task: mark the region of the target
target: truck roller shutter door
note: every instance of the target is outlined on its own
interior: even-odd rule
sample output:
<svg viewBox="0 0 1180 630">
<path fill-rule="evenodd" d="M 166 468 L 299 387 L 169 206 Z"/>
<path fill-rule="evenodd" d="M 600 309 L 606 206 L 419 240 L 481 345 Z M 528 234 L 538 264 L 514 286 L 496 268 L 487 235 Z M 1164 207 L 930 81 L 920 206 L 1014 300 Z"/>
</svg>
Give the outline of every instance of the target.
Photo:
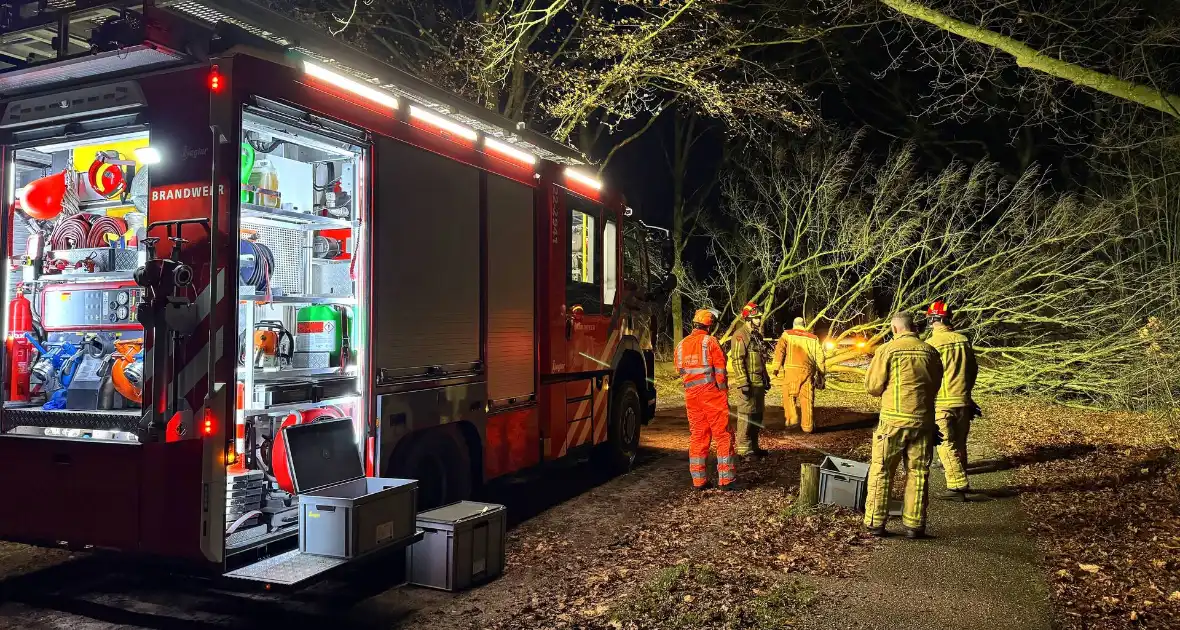
<svg viewBox="0 0 1180 630">
<path fill-rule="evenodd" d="M 424 376 L 455 375 L 477 371 L 480 358 L 480 291 L 481 283 L 479 185 L 479 172 L 473 168 L 383 136 L 378 140 L 376 159 L 373 291 L 374 295 L 373 356 L 378 383 Z"/>
<path fill-rule="evenodd" d="M 527 186 L 489 173 L 487 181 L 488 298 L 488 378 L 489 398 L 499 404 L 527 400 L 534 392 L 535 355 L 534 345 L 534 190 Z"/>
</svg>

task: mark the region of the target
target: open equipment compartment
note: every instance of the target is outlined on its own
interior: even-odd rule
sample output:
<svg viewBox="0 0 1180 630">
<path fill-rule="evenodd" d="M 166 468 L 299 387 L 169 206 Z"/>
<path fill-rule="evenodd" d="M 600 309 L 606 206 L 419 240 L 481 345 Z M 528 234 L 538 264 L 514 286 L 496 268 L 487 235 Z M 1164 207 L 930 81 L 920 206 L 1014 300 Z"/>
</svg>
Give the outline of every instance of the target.
<svg viewBox="0 0 1180 630">
<path fill-rule="evenodd" d="M 143 129 L 116 131 L 77 140 L 52 140 L 13 149 L 4 200 L 9 268 L 4 323 L 6 359 L 3 389 L 4 411 L 0 433 L 32 437 L 138 443 L 144 380 L 144 331 L 136 315 L 144 291 L 134 283 L 134 272 L 146 260 L 142 245 L 146 234 L 150 165 L 159 159 Z"/>
<path fill-rule="evenodd" d="M 420 540 L 423 534 L 415 526 L 417 481 L 402 479 L 365 477 L 353 424 L 344 418 L 285 426 L 281 433 L 291 450 L 286 463 L 297 493 L 299 547 L 226 572 L 226 577 L 286 586 L 295 584 L 362 557 L 378 555 L 381 551 L 406 547 Z"/>
<path fill-rule="evenodd" d="M 361 377 L 365 334 L 359 314 L 365 305 L 363 281 L 354 270 L 364 267 L 362 173 L 366 149 L 348 138 L 319 132 L 288 118 L 292 110 L 269 102 L 270 110 L 249 106 L 242 112 L 241 191 L 237 204 L 239 236 L 238 242 L 237 393 L 234 447 L 227 461 L 226 559 L 233 567 L 232 557 L 298 536 L 298 491 L 291 474 L 284 428 L 331 419 L 364 418 Z M 354 434 L 363 435 L 363 427 L 354 427 Z M 360 461 L 360 440 L 354 446 Z"/>
</svg>

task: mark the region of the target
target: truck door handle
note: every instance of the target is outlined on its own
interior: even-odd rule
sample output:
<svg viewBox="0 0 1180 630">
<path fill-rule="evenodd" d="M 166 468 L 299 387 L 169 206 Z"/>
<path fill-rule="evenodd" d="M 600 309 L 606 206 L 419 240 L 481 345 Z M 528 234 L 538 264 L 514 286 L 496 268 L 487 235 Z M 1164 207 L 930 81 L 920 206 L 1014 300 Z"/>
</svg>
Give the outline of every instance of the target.
<svg viewBox="0 0 1180 630">
<path fill-rule="evenodd" d="M 567 318 L 565 324 L 565 337 L 567 340 L 571 340 L 573 329 L 573 318 Z"/>
</svg>

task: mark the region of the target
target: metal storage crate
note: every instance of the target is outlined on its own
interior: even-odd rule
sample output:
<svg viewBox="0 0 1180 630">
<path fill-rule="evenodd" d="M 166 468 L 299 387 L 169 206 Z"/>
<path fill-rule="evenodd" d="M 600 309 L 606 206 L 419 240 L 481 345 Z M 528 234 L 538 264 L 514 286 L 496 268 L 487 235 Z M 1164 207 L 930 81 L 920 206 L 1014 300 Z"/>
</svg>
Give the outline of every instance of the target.
<svg viewBox="0 0 1180 630">
<path fill-rule="evenodd" d="M 409 583 L 454 592 L 496 578 L 503 572 L 505 561 L 506 508 L 501 505 L 463 501 L 418 514 L 417 527 L 425 532 L 423 540 L 411 546 L 407 558 Z"/>
<path fill-rule="evenodd" d="M 365 477 L 351 418 L 291 426 L 284 429 L 293 483 L 299 499 L 299 545 L 302 553 L 348 559 L 374 552 L 415 535 L 417 480 Z"/>
<path fill-rule="evenodd" d="M 866 499 L 869 464 L 827 455 L 820 466 L 820 476 L 819 499 L 821 503 L 836 505 L 863 511 Z"/>
</svg>

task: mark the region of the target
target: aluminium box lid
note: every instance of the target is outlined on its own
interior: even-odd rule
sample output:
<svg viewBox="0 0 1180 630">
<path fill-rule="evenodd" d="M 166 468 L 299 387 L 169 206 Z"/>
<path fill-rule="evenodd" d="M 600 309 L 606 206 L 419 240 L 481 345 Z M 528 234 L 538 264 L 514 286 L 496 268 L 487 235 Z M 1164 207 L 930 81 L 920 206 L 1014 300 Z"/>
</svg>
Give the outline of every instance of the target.
<svg viewBox="0 0 1180 630">
<path fill-rule="evenodd" d="M 456 526 L 464 522 L 490 516 L 507 509 L 502 505 L 468 501 L 461 501 L 417 514 L 417 521 L 419 525 L 423 523 L 449 525 Z"/>
<path fill-rule="evenodd" d="M 821 474 L 825 471 L 863 479 L 867 479 L 869 468 L 869 464 L 852 460 L 831 456 L 826 456 L 820 466 Z"/>
<path fill-rule="evenodd" d="M 364 477 L 364 469 L 351 418 L 343 418 L 293 425 L 283 429 L 286 442 L 291 475 L 296 495 Z"/>
</svg>

